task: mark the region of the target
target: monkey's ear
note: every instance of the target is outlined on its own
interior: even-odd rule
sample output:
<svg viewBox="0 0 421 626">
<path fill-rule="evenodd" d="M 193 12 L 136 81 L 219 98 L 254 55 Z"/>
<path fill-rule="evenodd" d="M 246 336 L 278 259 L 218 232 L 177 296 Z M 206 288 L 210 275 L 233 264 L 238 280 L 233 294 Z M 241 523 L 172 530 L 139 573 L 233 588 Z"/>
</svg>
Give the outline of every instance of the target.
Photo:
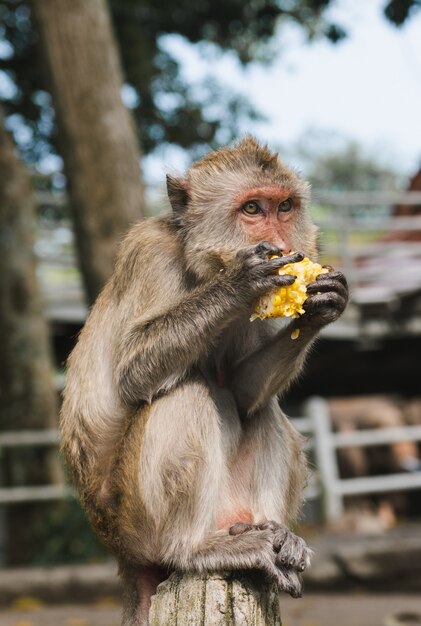
<svg viewBox="0 0 421 626">
<path fill-rule="evenodd" d="M 174 213 L 180 213 L 184 210 L 187 205 L 189 200 L 188 185 L 187 181 L 185 179 L 167 175 L 166 177 L 167 191 L 170 202 Z"/>
</svg>

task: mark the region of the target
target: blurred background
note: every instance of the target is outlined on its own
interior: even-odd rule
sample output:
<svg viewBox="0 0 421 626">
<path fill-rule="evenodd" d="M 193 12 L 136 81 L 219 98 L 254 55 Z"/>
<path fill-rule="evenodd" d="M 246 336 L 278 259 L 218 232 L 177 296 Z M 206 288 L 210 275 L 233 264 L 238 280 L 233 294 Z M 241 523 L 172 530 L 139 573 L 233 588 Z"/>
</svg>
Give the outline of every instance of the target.
<svg viewBox="0 0 421 626">
<path fill-rule="evenodd" d="M 320 228 L 321 260 L 345 271 L 351 287 L 351 302 L 343 318 L 325 329 L 310 357 L 304 374 L 282 402 L 299 430 L 305 433 L 312 474 L 300 528 L 316 551 L 303 601 L 283 600 L 285 623 L 303 626 L 421 624 L 421 0 L 253 0 L 244 3 L 237 0 L 160 0 L 0 0 L 0 623 L 5 626 L 110 626 L 119 622 L 119 597 L 115 565 L 94 537 L 67 481 L 58 454 L 57 421 L 66 360 L 93 301 L 111 272 L 116 246 L 133 221 L 169 210 L 163 184 L 166 171 L 183 170 L 195 158 L 248 132 L 266 142 L 313 183 L 313 216 Z"/>
</svg>

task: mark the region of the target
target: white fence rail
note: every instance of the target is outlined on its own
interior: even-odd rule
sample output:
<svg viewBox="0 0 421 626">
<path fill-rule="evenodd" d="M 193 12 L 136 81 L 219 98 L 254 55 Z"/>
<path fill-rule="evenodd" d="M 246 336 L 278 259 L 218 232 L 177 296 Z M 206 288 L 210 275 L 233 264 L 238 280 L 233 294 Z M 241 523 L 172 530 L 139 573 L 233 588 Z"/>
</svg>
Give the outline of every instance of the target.
<svg viewBox="0 0 421 626">
<path fill-rule="evenodd" d="M 13 487 L 0 487 L 0 505 L 8 505 L 21 503 L 54 500 L 61 499 L 73 494 L 71 488 L 64 484 L 50 484 L 48 485 L 25 486 Z M 58 446 L 60 440 L 58 431 L 55 429 L 47 429 L 43 430 L 7 431 L 0 433 L 0 453 L 3 449 L 10 448 L 35 447 L 45 447 Z"/>
<path fill-rule="evenodd" d="M 393 206 L 421 206 L 421 192 L 412 191 L 403 193 L 379 192 L 336 192 L 316 193 L 317 204 L 325 209 L 316 220 L 324 237 L 323 252 L 327 259 L 332 258 L 334 263 L 344 271 L 350 284 L 352 300 L 359 305 L 381 302 L 387 303 L 402 296 L 421 290 L 421 215 L 397 216 L 393 215 Z"/>
<path fill-rule="evenodd" d="M 406 297 L 421 294 L 421 215 L 407 216 L 393 216 L 393 209 L 395 205 L 421 206 L 421 192 L 321 192 L 316 190 L 313 195 L 314 216 L 322 236 L 322 260 L 343 271 L 347 276 L 351 290 L 351 304 L 344 316 L 334 324 L 327 326 L 323 333 L 323 337 L 355 339 L 359 342 L 363 331 L 364 337 L 405 336 L 421 336 L 421 321 L 418 313 L 410 309 L 408 317 L 396 324 L 394 316 Z M 47 312 L 50 319 L 57 322 L 72 322 L 83 323 L 87 313 L 80 276 L 75 270 L 76 264 L 73 236 L 70 221 L 63 218 L 58 225 L 42 218 L 36 247 Z M 61 205 L 66 202 L 65 195 L 44 193 L 39 195 L 39 205 Z M 150 189 L 149 198 L 163 195 L 156 189 Z M 369 312 L 371 324 L 366 324 L 366 316 Z"/>
<path fill-rule="evenodd" d="M 314 397 L 308 401 L 306 408 L 307 419 L 311 422 L 306 424 L 306 433 L 312 429 L 318 477 L 323 499 L 325 516 L 330 521 L 340 518 L 344 510 L 344 496 L 403 491 L 415 489 L 421 489 L 421 471 L 410 473 L 400 473 L 377 476 L 370 476 L 347 479 L 340 479 L 337 458 L 337 450 L 341 448 L 360 446 L 386 445 L 399 441 L 421 441 L 421 426 L 406 426 L 389 428 L 371 429 L 346 433 L 333 433 L 328 403 L 322 398 Z"/>
</svg>

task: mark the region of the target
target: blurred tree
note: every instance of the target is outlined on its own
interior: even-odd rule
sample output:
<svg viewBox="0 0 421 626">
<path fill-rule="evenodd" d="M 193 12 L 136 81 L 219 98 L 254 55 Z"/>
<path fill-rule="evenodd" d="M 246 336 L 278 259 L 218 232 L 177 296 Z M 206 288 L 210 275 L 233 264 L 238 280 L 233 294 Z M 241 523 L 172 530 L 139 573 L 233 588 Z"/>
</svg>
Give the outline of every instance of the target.
<svg viewBox="0 0 421 626">
<path fill-rule="evenodd" d="M 144 152 L 148 153 L 158 145 L 168 142 L 201 152 L 222 140 L 226 142 L 238 134 L 239 120 L 255 114 L 243 97 L 228 92 L 204 77 L 202 84 L 192 88 L 182 75 L 178 62 L 162 44 L 164 35 L 180 35 L 193 44 L 210 43 L 214 51 L 231 50 L 244 65 L 255 59 L 268 60 L 277 56 L 273 37 L 283 23 L 294 23 L 301 26 L 310 39 L 323 35 L 335 43 L 347 35 L 342 28 L 326 17 L 326 10 L 333 4 L 333 0 L 261 0 L 257 2 L 240 2 L 236 0 L 182 0 L 175 5 L 171 0 L 108 0 L 119 47 L 133 111 Z M 0 0 L 0 96 L 7 104 L 9 123 L 18 133 L 17 140 L 26 157 L 37 160 L 49 154 L 56 142 L 54 116 L 43 66 L 40 60 L 38 37 L 32 26 L 28 0 Z M 387 19 L 399 26 L 412 17 L 421 6 L 421 0 L 385 0 L 384 11 Z M 213 100 L 223 104 L 224 119 L 211 116 L 206 105 Z"/>
<path fill-rule="evenodd" d="M 61 152 L 68 180 L 68 191 L 73 214 L 79 260 L 89 302 L 93 302 L 111 272 L 117 244 L 128 227 L 142 216 L 143 190 L 140 174 L 140 151 L 133 123 L 129 112 L 122 103 L 120 93 L 123 83 L 118 54 L 110 22 L 106 0 L 32 0 L 31 4 L 49 69 L 54 106 L 57 117 Z"/>
<path fill-rule="evenodd" d="M 403 178 L 402 173 L 382 162 L 380 158 L 367 154 L 363 147 L 356 142 L 325 130 L 309 129 L 302 137 L 291 151 L 292 160 L 298 160 L 306 176 L 315 190 L 344 191 L 395 191 L 402 188 Z M 324 151 L 319 150 L 321 145 Z"/>
<path fill-rule="evenodd" d="M 140 216 L 142 197 L 137 161 L 138 149 L 129 121 L 129 115 L 120 102 L 122 78 L 106 0 L 0 0 L 0 70 L 3 78 L 2 95 L 7 105 L 8 121 L 26 158 L 37 162 L 57 147 L 65 162 L 80 262 L 89 300 L 93 301 L 110 271 L 116 243 L 129 224 Z M 175 6 L 171 0 L 109 0 L 127 80 L 126 93 L 130 94 L 142 146 L 147 151 L 164 142 L 172 142 L 201 151 L 222 141 L 227 142 L 237 133 L 240 119 L 253 113 L 244 98 L 223 92 L 218 85 L 204 77 L 202 84 L 192 91 L 182 78 L 179 65 L 162 44 L 163 35 L 178 33 L 193 43 L 206 42 L 213 44 L 213 50 L 232 50 L 243 64 L 260 57 L 269 60 L 272 52 L 270 44 L 280 20 L 292 21 L 302 26 L 310 38 L 321 34 L 336 42 L 342 35 L 341 29 L 323 19 L 323 12 L 332 0 L 265 0 L 255 3 L 242 3 L 237 0 L 215 0 L 211 3 L 183 0 Z M 50 82 L 43 66 L 40 42 L 48 62 Z M 217 113 L 209 114 L 209 104 L 218 102 Z M 55 127 L 50 91 L 58 123 Z M 39 34 L 34 27 L 35 16 Z"/>
<path fill-rule="evenodd" d="M 43 313 L 36 273 L 36 264 L 33 250 L 35 229 L 35 205 L 31 186 L 24 168 L 17 158 L 12 136 L 5 130 L 4 117 L 0 110 L 0 327 L 0 343 L 2 350 L 0 373 L 0 430 L 36 429 L 57 426 L 57 402 L 53 382 L 48 329 Z M 19 460 L 19 449 L 14 453 L 14 461 L 1 469 L 2 479 L 7 486 L 16 486 L 21 481 L 25 484 L 41 484 L 57 477 L 57 467 L 45 452 L 26 450 L 24 459 Z M 15 507 L 7 507 L 7 525 L 14 536 L 30 524 L 33 510 L 28 508 L 25 516 L 19 515 Z M 8 543 L 9 559 L 12 554 L 25 554 L 25 544 L 21 541 Z M 1 462 L 6 461 L 3 455 Z"/>
<path fill-rule="evenodd" d="M 326 153 L 315 160 L 308 172 L 308 176 L 314 188 L 335 191 L 388 191 L 393 191 L 399 189 L 402 178 L 400 174 L 391 168 L 382 164 L 374 158 L 365 155 L 361 146 L 354 142 L 350 142 L 340 150 Z"/>
<path fill-rule="evenodd" d="M 325 10 L 332 4 L 332 0 L 262 0 L 258 2 L 240 2 L 236 0 L 199 0 L 182 0 L 176 4 L 171 0 L 110 0 L 109 3 L 126 79 L 126 89 L 135 118 L 143 150 L 147 153 L 166 142 L 174 143 L 199 153 L 217 145 L 219 141 L 227 142 L 238 134 L 239 121 L 254 113 L 244 98 L 227 91 L 207 77 L 198 85 L 190 86 L 183 76 L 179 64 L 163 43 L 166 35 L 180 35 L 186 40 L 195 44 L 209 43 L 204 52 L 232 51 L 244 65 L 255 59 L 268 61 L 276 55 L 273 37 L 283 23 L 294 23 L 301 26 L 310 39 L 323 35 L 335 43 L 344 36 L 343 30 L 324 17 Z M 3 72 L 3 84 L 0 83 L 0 95 L 7 103 L 10 124 L 18 131 L 25 123 L 25 132 L 17 133 L 19 144 L 28 158 L 40 159 L 51 151 L 50 142 L 56 143 L 54 116 L 44 71 L 40 58 L 38 37 L 33 28 L 28 0 L 0 0 L 0 68 Z M 220 103 L 224 116 L 210 114 L 208 105 L 213 101 Z M 57 9 L 62 9 L 63 3 L 56 1 Z"/>
<path fill-rule="evenodd" d="M 1 297 L 0 318 L 0 344 L 2 348 L 2 366 L 0 370 L 0 421 L 2 429 L 37 428 L 56 425 L 56 396 L 53 386 L 48 329 L 44 316 L 36 274 L 36 263 L 33 249 L 35 233 L 35 204 L 31 186 L 24 167 L 18 160 L 12 137 L 4 128 L 4 115 L 0 112 L 0 229 L 2 235 L 0 239 L 0 291 Z"/>
</svg>

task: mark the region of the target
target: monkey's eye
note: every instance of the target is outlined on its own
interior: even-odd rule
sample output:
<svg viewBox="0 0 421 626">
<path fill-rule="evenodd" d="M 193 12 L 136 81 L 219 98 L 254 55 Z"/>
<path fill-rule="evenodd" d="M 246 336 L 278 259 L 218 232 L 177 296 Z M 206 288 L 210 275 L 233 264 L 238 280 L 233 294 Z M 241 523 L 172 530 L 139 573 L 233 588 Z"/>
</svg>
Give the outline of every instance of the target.
<svg viewBox="0 0 421 626">
<path fill-rule="evenodd" d="M 278 205 L 278 211 L 281 212 L 286 212 L 290 211 L 293 207 L 293 200 L 290 198 L 289 198 L 285 200 Z"/>
<path fill-rule="evenodd" d="M 250 215 L 255 215 L 261 212 L 260 209 L 259 205 L 254 201 L 249 201 L 242 206 L 242 210 L 245 214 Z"/>
</svg>

